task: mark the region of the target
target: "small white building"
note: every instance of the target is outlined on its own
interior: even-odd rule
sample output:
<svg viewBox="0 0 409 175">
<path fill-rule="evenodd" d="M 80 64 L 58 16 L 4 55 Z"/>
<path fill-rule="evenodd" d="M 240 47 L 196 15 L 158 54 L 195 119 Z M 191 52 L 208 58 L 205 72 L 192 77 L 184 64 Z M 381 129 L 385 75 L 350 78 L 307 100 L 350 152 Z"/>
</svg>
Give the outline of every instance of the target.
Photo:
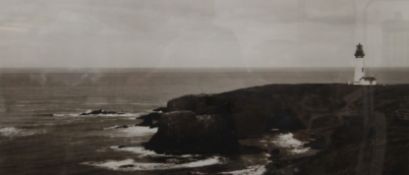
<svg viewBox="0 0 409 175">
<path fill-rule="evenodd" d="M 357 46 L 355 53 L 355 67 L 353 84 L 356 85 L 376 85 L 376 77 L 366 76 L 365 68 L 364 64 L 365 65 L 364 59 L 365 55 L 362 44 L 359 43 Z"/>
</svg>

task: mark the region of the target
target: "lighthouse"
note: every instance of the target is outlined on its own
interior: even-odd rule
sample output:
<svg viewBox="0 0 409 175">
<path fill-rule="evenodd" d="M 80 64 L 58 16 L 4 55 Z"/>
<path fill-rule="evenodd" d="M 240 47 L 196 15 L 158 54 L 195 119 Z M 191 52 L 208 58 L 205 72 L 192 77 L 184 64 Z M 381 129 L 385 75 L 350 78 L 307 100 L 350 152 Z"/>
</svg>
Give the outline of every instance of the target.
<svg viewBox="0 0 409 175">
<path fill-rule="evenodd" d="M 374 85 L 376 84 L 376 80 L 375 77 L 366 76 L 366 74 L 364 64 L 365 59 L 364 61 L 365 54 L 363 49 L 363 45 L 359 43 L 356 47 L 356 50 L 354 55 L 355 57 L 355 67 L 353 83 L 355 85 Z"/>
<path fill-rule="evenodd" d="M 364 53 L 362 44 L 359 43 L 356 47 L 356 50 L 354 55 L 355 57 L 355 65 L 354 80 L 354 84 L 356 84 L 360 82 L 363 77 L 365 77 L 364 61 L 365 53 Z"/>
</svg>

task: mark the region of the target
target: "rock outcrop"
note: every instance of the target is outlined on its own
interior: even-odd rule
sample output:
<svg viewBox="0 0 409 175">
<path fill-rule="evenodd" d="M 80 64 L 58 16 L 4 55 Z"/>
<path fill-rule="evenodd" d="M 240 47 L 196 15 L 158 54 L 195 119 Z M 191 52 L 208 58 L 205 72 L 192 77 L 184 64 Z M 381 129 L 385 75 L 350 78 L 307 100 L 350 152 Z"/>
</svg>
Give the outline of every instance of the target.
<svg viewBox="0 0 409 175">
<path fill-rule="evenodd" d="M 90 110 L 82 113 L 79 115 L 101 115 L 114 114 L 121 115 L 119 114 L 124 114 L 124 113 L 112 111 L 107 111 L 102 109 L 98 109 L 96 110 Z"/>
<path fill-rule="evenodd" d="M 309 143 L 311 147 L 322 150 L 319 154 L 310 158 L 309 161 L 290 161 L 306 174 L 335 174 L 340 171 L 349 174 L 371 174 L 370 167 L 380 167 L 377 171 L 400 174 L 409 172 L 407 167 L 399 165 L 407 164 L 409 137 L 405 111 L 409 108 L 409 85 L 397 85 L 357 86 L 342 84 L 299 84 L 297 85 L 270 85 L 237 90 L 224 93 L 209 95 L 190 95 L 170 100 L 166 107 L 161 108 L 162 113 L 149 117 L 148 125 L 159 127 L 158 133 L 145 145 L 149 148 L 159 152 L 186 153 L 233 152 L 237 150 L 238 140 L 242 139 L 259 137 L 272 129 L 277 129 L 283 132 L 288 131 L 292 132 L 303 131 L 317 141 Z"/>
<path fill-rule="evenodd" d="M 152 128 L 154 127 L 158 127 L 158 122 L 161 116 L 161 113 L 154 111 L 156 112 L 152 112 L 141 116 L 136 119 L 139 119 L 143 121 L 137 125 L 141 126 L 148 126 Z"/>
<path fill-rule="evenodd" d="M 349 94 L 357 90 L 356 86 L 352 86 L 339 84 L 304 84 L 302 85 L 271 85 L 244 89 L 213 95 L 189 95 L 170 100 L 165 108 L 168 112 L 184 110 L 193 112 L 198 115 L 207 114 L 217 114 L 233 122 L 235 132 L 239 138 L 243 138 L 257 136 L 266 131 L 272 128 L 289 131 L 301 129 L 308 127 L 314 127 L 310 120 L 317 120 L 320 118 L 332 118 L 338 111 L 343 110 L 347 102 L 344 98 Z M 321 122 L 328 121 L 325 119 Z"/>
<path fill-rule="evenodd" d="M 206 114 L 198 115 L 191 111 L 175 111 L 173 112 L 165 113 L 159 121 L 158 125 L 159 129 L 158 131 L 145 146 L 148 148 L 160 153 L 169 153 L 173 154 L 184 153 L 213 153 L 211 152 L 230 153 L 237 152 L 238 148 L 238 143 L 233 131 L 232 126 L 222 116 Z"/>
</svg>

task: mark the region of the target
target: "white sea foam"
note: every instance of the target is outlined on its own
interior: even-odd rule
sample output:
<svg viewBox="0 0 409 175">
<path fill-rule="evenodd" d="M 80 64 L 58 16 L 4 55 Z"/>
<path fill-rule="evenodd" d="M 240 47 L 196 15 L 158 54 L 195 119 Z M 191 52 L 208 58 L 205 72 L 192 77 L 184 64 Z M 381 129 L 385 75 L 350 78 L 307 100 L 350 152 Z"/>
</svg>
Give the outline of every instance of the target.
<svg viewBox="0 0 409 175">
<path fill-rule="evenodd" d="M 108 114 L 93 114 L 81 115 L 84 113 L 60 113 L 52 114 L 52 116 L 57 117 L 108 117 L 116 117 L 129 118 L 134 119 L 146 113 L 141 112 L 139 113 L 126 113 Z M 85 113 L 89 112 L 91 111 L 87 111 Z"/>
<path fill-rule="evenodd" d="M 112 126 L 108 127 L 102 129 L 104 130 L 111 130 L 124 128 L 125 127 L 123 126 L 128 127 L 127 125 L 113 125 L 115 126 Z"/>
<path fill-rule="evenodd" d="M 180 167 L 181 168 L 190 168 L 201 167 L 213 165 L 217 164 L 222 163 L 222 161 L 220 157 L 215 157 L 217 156 L 206 159 L 190 162 L 178 165 L 176 168 Z"/>
<path fill-rule="evenodd" d="M 0 136 L 7 137 L 20 137 L 29 136 L 46 132 L 43 130 L 39 130 L 23 129 L 12 127 L 3 127 L 5 128 L 0 128 Z"/>
<path fill-rule="evenodd" d="M 156 128 L 152 128 L 144 126 L 134 126 L 122 125 L 124 126 L 118 125 L 113 126 L 104 128 L 102 129 L 105 130 L 104 134 L 110 137 L 131 137 L 139 139 L 148 139 L 158 131 L 158 129 Z"/>
<path fill-rule="evenodd" d="M 130 147 L 124 146 L 126 147 L 115 146 L 111 146 L 110 148 L 117 151 L 123 151 L 132 153 L 136 154 L 140 157 L 144 157 L 149 156 L 153 157 L 166 156 L 163 154 L 159 154 L 153 151 L 149 150 L 146 149 L 141 146 Z"/>
<path fill-rule="evenodd" d="M 161 154 L 157 153 L 154 151 L 148 150 L 141 146 L 122 146 L 124 147 L 116 146 L 111 146 L 110 148 L 113 150 L 117 151 L 121 151 L 128 152 L 138 155 L 138 157 L 174 157 L 185 158 L 198 157 L 198 155 L 190 154 L 177 155 Z"/>
<path fill-rule="evenodd" d="M 285 148 L 294 148 L 303 146 L 303 142 L 302 142 L 299 140 L 295 139 L 292 133 L 287 133 L 289 134 L 281 134 L 277 136 L 275 140 L 273 140 L 273 144 L 274 142 L 277 146 Z"/>
<path fill-rule="evenodd" d="M 310 148 L 308 147 L 304 147 L 304 145 L 305 143 L 293 137 L 295 136 L 291 133 L 286 133 L 288 134 L 281 134 L 276 137 L 272 142 L 279 147 L 289 149 L 289 152 L 295 154 L 299 154 L 304 153 L 310 150 Z"/>
<path fill-rule="evenodd" d="M 133 127 L 121 128 L 117 129 L 117 131 L 121 133 L 124 136 L 132 137 L 149 136 L 155 134 L 158 130 L 157 128 L 153 128 L 141 126 L 131 126 Z"/>
<path fill-rule="evenodd" d="M 294 148 L 289 151 L 294 154 L 300 154 L 305 153 L 309 151 L 310 151 L 310 147 L 304 147 L 300 148 Z"/>
<path fill-rule="evenodd" d="M 142 171 L 165 170 L 177 169 L 188 168 L 192 168 L 209 166 L 223 163 L 222 159 L 219 157 L 216 156 L 208 158 L 191 162 L 178 164 L 174 163 L 156 163 L 136 162 L 136 161 L 132 159 L 119 160 L 109 160 L 102 162 L 86 162 L 82 164 L 113 170 L 120 171 Z"/>
<path fill-rule="evenodd" d="M 245 169 L 241 170 L 237 170 L 228 172 L 222 172 L 218 174 L 236 175 L 261 175 L 265 173 L 267 169 L 266 169 L 265 165 L 252 165 L 254 166 L 250 166 Z"/>
<path fill-rule="evenodd" d="M 80 115 L 80 113 L 55 113 L 57 114 L 52 114 L 53 117 L 79 117 Z"/>
</svg>

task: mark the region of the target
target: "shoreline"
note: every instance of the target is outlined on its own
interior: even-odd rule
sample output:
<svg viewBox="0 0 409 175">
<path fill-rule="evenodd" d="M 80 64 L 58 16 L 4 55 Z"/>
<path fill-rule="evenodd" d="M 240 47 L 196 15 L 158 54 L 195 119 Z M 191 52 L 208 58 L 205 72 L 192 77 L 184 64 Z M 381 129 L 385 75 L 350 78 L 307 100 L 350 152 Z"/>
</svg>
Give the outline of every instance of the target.
<svg viewBox="0 0 409 175">
<path fill-rule="evenodd" d="M 395 131 L 387 128 L 395 128 L 401 119 L 396 115 L 396 111 L 409 108 L 409 84 L 392 85 L 359 86 L 335 83 L 331 84 L 325 84 L 309 83 L 307 84 L 275 84 L 252 87 L 214 94 L 187 95 L 169 100 L 167 105 L 148 115 L 142 116 L 146 126 L 158 127 L 158 131 L 145 146 L 149 149 L 159 152 L 170 153 L 228 153 L 227 149 L 235 153 L 235 147 L 241 145 L 240 141 L 253 138 L 259 140 L 272 129 L 277 129 L 283 133 L 294 133 L 295 138 L 305 138 L 305 141 L 310 140 L 306 145 L 318 151 L 312 155 L 291 158 L 281 149 L 264 148 L 270 156 L 278 158 L 269 164 L 269 171 L 292 171 L 295 166 L 297 170 L 310 173 L 319 172 L 329 164 L 337 166 L 331 169 L 332 172 L 343 171 L 362 173 L 369 172 L 371 167 L 380 162 L 390 162 L 394 165 L 403 158 L 391 152 L 397 145 L 387 142 L 394 139 L 395 135 L 389 135 Z M 358 156 L 352 164 L 345 162 L 347 156 L 354 157 Z M 369 155 L 377 157 L 369 161 L 363 158 Z M 400 171 L 407 172 L 407 167 L 397 167 Z M 381 144 L 375 147 L 371 143 L 375 140 Z M 384 171 L 393 171 L 392 166 L 387 166 Z M 315 164 L 322 165 L 321 167 L 310 167 Z M 396 158 L 387 160 L 388 155 Z M 380 133 L 374 134 L 374 129 Z M 350 145 L 355 145 L 351 151 Z M 337 152 L 344 152 L 339 156 Z M 378 150 L 373 152 L 368 150 Z M 271 143 L 271 140 L 265 141 Z M 408 133 L 404 133 L 409 137 Z"/>
</svg>

